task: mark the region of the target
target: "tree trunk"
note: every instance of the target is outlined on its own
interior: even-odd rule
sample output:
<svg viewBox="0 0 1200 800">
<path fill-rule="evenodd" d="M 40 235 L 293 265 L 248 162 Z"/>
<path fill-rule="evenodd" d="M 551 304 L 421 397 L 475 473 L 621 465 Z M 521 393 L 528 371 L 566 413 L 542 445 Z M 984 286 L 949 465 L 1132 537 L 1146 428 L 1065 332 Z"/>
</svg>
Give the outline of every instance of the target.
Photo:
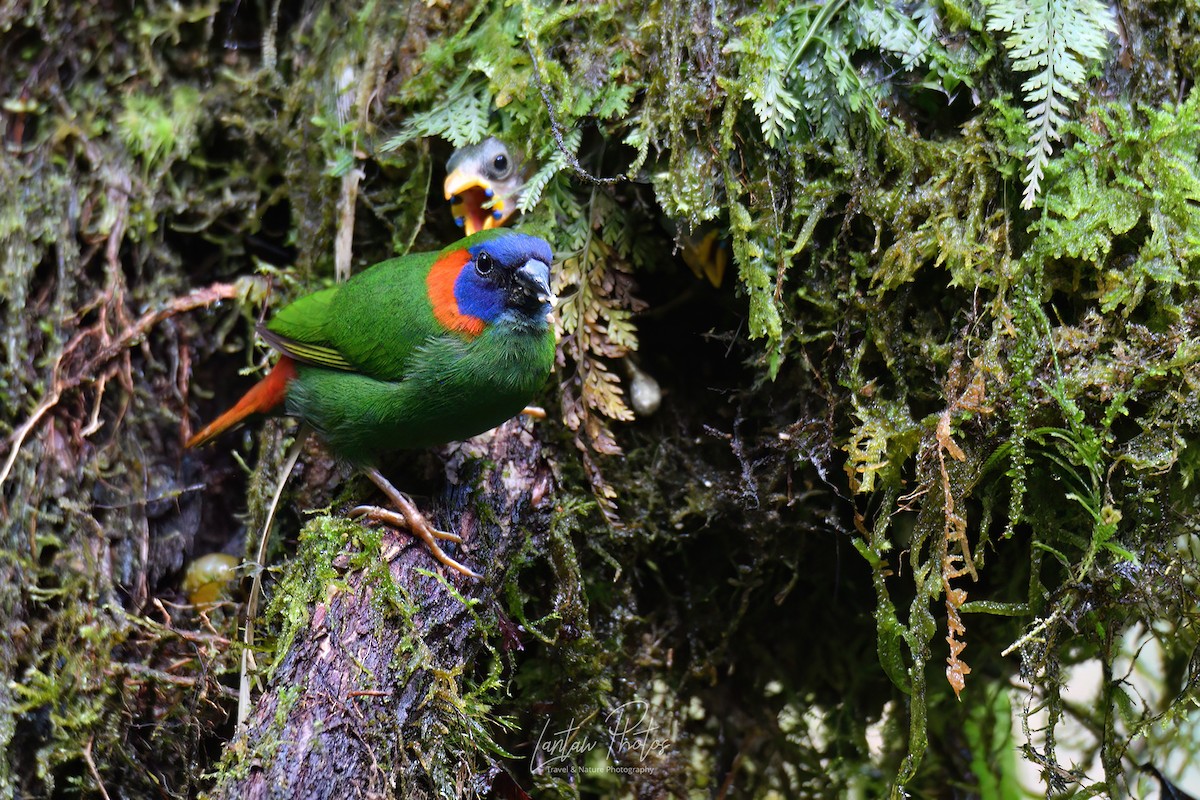
<svg viewBox="0 0 1200 800">
<path fill-rule="evenodd" d="M 480 739 L 490 734 L 475 722 L 478 700 L 469 690 L 486 659 L 499 656 L 488 640 L 489 633 L 506 625 L 495 596 L 527 533 L 548 527 L 550 473 L 530 424 L 518 418 L 499 428 L 484 444 L 483 466 L 475 485 L 459 484 L 434 521 L 443 529 L 459 531 L 465 541 L 457 556 L 486 574 L 479 582 L 437 566 L 421 543 L 404 533 L 381 528 L 377 554 L 348 547 L 332 561 L 340 576 L 325 584 L 325 598 L 311 606 L 311 617 L 276 665 L 243 733 L 234 742 L 213 796 L 221 798 L 305 798 L 471 796 L 487 790 L 494 767 L 477 761 Z M 308 568 L 306 548 L 319 547 L 323 540 L 312 531 L 356 529 L 356 523 L 336 523 L 326 518 L 310 522 L 290 571 Z"/>
</svg>

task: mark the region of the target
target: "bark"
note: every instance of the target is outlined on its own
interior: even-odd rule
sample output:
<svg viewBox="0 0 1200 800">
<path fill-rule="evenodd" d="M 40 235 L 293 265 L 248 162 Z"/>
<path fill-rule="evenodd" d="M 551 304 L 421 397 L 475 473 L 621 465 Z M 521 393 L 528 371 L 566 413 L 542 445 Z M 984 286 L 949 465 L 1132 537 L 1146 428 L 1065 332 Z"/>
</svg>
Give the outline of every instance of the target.
<svg viewBox="0 0 1200 800">
<path fill-rule="evenodd" d="M 486 575 L 478 582 L 437 566 L 421 543 L 401 532 L 383 529 L 381 551 L 389 566 L 385 575 L 368 567 L 349 571 L 328 586 L 328 599 L 314 607 L 309 625 L 295 639 L 257 703 L 247 727 L 230 747 L 233 764 L 227 763 L 213 795 L 219 798 L 303 798 L 308 799 L 442 796 L 448 789 L 463 797 L 487 790 L 493 766 L 479 761 L 477 747 L 459 748 L 458 743 L 487 741 L 488 730 L 475 728 L 469 697 L 480 659 L 497 653 L 488 635 L 506 629 L 496 594 L 526 535 L 548 526 L 550 473 L 530 424 L 518 419 L 504 425 L 487 441 L 478 482 L 456 486 L 435 520 L 441 528 L 460 532 L 465 544 L 455 552 Z M 348 554 L 342 553 L 334 566 L 346 566 Z"/>
</svg>

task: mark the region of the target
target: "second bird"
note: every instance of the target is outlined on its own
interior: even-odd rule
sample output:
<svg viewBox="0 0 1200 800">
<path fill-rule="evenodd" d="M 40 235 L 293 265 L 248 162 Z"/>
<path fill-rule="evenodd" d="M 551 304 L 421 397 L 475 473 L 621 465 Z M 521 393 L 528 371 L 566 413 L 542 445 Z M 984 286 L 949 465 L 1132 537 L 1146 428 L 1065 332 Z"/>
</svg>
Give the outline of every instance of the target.
<svg viewBox="0 0 1200 800">
<path fill-rule="evenodd" d="M 516 210 L 518 200 L 524 181 L 517 156 L 502 142 L 494 137 L 489 137 L 481 142 L 456 150 L 448 161 L 444 190 L 446 199 L 451 202 L 451 211 L 456 223 L 469 235 L 481 230 L 501 227 Z"/>
</svg>

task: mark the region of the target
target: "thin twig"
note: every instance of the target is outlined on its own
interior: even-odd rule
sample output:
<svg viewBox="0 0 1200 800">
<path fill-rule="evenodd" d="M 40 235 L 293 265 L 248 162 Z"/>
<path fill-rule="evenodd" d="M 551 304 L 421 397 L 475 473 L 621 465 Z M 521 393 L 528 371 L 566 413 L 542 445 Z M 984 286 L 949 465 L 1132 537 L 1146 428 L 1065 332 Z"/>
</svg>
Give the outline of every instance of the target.
<svg viewBox="0 0 1200 800">
<path fill-rule="evenodd" d="M 259 540 L 250 593 L 247 601 L 245 622 L 243 632 L 243 646 L 238 695 L 238 727 L 242 728 L 248 719 L 250 708 L 250 686 L 251 674 L 258 668 L 253 659 L 254 626 L 261 589 L 261 582 L 272 523 L 286 482 L 297 462 L 311 428 L 305 425 L 300 428 L 286 456 Z"/>
<path fill-rule="evenodd" d="M 582 179 L 594 185 L 611 185 L 630 180 L 630 175 L 620 175 L 612 177 L 599 177 L 592 174 L 583 167 L 576 156 L 566 146 L 561 126 L 558 120 L 548 88 L 541 76 L 540 60 L 535 47 L 536 34 L 532 32 L 527 16 L 525 16 L 526 42 L 532 65 L 534 81 L 537 85 L 544 104 L 548 113 L 553 137 L 557 147 L 564 157 L 569 167 Z"/>
<path fill-rule="evenodd" d="M 203 678 L 176 675 L 139 664 L 131 663 L 122 663 L 109 670 L 109 675 L 122 672 L 134 679 L 146 679 L 177 686 L 193 688 L 204 682 Z M 214 683 L 207 687 L 220 695 L 230 699 L 235 698 L 236 694 L 232 688 L 218 683 Z"/>
<path fill-rule="evenodd" d="M 96 783 L 100 793 L 104 800 L 110 800 L 110 796 L 107 792 L 92 756 L 92 749 L 94 737 L 89 738 L 83 749 L 83 757 Z"/>
<path fill-rule="evenodd" d="M 107 373 L 99 368 L 137 343 L 154 326 L 172 316 L 210 305 L 220 300 L 232 299 L 239 295 L 239 288 L 234 284 L 219 283 L 174 299 L 165 306 L 155 311 L 147 312 L 114 339 L 106 343 L 98 352 L 71 375 L 63 378 L 57 374 L 62 364 L 62 357 L 58 359 L 53 370 L 54 376 L 50 390 L 24 423 L 14 430 L 9 439 L 9 453 L 0 472 L 0 488 L 4 484 L 28 435 L 48 412 L 55 407 L 65 392 L 107 377 Z"/>
<path fill-rule="evenodd" d="M 52 390 L 43 400 L 26 421 L 14 431 L 10 438 L 10 451 L 3 467 L 0 471 L 0 487 L 4 483 L 14 463 L 18 452 L 28 434 L 38 423 L 41 419 L 58 401 L 60 397 L 60 392 Z"/>
</svg>

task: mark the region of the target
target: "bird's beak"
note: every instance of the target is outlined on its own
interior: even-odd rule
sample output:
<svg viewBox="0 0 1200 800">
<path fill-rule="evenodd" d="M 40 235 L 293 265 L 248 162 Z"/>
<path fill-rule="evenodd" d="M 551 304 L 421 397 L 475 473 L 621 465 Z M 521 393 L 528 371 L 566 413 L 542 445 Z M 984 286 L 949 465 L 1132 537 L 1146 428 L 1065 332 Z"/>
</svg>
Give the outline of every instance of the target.
<svg viewBox="0 0 1200 800">
<path fill-rule="evenodd" d="M 549 304 L 552 309 L 558 300 L 549 287 L 550 275 L 548 265 L 538 260 L 530 260 L 517 270 L 516 275 L 518 280 L 530 295 L 535 297 L 540 304 Z"/>
<path fill-rule="evenodd" d="M 456 223 L 463 227 L 467 236 L 482 230 L 500 227 L 515 210 L 515 204 L 510 205 L 488 180 L 476 170 L 474 164 L 464 164 L 448 174 L 444 183 L 444 195 L 451 203 L 451 211 Z"/>
</svg>

